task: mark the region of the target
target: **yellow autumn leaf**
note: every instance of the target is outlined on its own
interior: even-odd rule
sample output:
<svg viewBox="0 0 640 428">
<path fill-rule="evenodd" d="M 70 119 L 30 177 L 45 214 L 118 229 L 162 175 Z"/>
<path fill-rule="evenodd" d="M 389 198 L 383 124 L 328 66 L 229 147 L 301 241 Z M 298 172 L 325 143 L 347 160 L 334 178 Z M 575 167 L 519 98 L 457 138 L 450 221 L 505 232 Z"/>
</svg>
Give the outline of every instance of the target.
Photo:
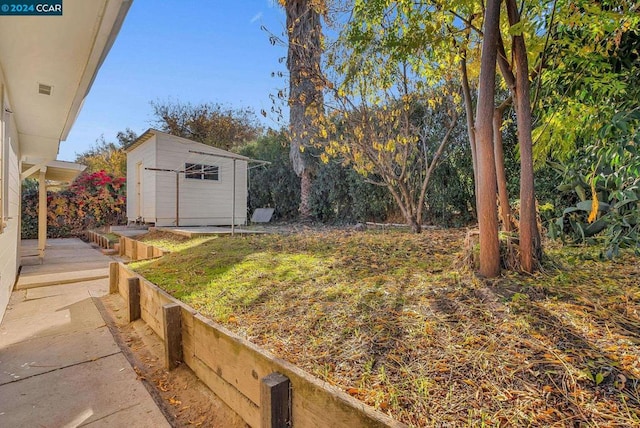
<svg viewBox="0 0 640 428">
<path fill-rule="evenodd" d="M 588 223 L 593 223 L 596 219 L 598 211 L 599 205 L 597 194 L 595 187 L 595 180 L 593 180 L 591 184 L 592 198 L 592 204 L 591 211 L 588 218 Z"/>
</svg>

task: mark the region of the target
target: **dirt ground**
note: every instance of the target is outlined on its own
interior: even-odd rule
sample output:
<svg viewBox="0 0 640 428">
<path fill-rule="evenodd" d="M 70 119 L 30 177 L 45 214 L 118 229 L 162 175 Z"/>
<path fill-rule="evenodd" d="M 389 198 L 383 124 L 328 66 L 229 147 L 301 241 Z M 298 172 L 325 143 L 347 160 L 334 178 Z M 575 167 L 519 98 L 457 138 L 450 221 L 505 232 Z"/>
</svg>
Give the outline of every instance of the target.
<svg viewBox="0 0 640 428">
<path fill-rule="evenodd" d="M 164 369 L 164 352 L 162 340 L 141 320 L 127 324 L 127 309 L 121 296 L 112 294 L 100 298 L 108 324 L 124 354 L 128 358 L 139 377 L 173 427 L 232 428 L 244 428 L 249 426 L 205 386 L 188 367 L 182 365 L 170 372 Z"/>
</svg>

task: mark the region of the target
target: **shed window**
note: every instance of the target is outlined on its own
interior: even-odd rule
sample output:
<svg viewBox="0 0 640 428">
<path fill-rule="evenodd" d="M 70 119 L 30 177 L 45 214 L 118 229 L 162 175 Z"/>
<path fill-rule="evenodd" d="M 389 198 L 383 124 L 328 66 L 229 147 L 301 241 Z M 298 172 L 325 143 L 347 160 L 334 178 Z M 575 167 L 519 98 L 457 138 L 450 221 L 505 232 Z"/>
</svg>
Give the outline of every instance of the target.
<svg viewBox="0 0 640 428">
<path fill-rule="evenodd" d="M 185 177 L 189 179 L 207 180 L 218 181 L 219 179 L 219 167 L 217 166 L 201 164 L 185 163 Z"/>
</svg>

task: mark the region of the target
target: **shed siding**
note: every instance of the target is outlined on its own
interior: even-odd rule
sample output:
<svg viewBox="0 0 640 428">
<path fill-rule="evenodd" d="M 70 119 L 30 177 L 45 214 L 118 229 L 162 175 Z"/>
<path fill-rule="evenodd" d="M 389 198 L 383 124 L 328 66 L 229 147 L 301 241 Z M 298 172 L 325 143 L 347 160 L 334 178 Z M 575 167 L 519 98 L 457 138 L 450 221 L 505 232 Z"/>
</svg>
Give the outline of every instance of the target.
<svg viewBox="0 0 640 428">
<path fill-rule="evenodd" d="M 20 214 L 20 192 L 21 186 L 19 162 L 20 155 L 15 123 L 12 116 L 0 113 L 0 120 L 6 120 L 6 123 L 0 124 L 0 143 L 4 149 L 1 169 L 2 179 L 1 183 L 4 188 L 2 196 L 7 199 L 0 202 L 8 209 L 4 214 L 5 227 L 0 234 L 0 321 L 3 317 L 17 276 L 19 266 Z M 4 112 L 4 106 L 0 101 L 0 112 Z M 0 87 L 4 86 L 0 73 Z M 6 131 L 2 132 L 3 127 L 6 127 Z"/>
<path fill-rule="evenodd" d="M 156 137 L 152 136 L 149 140 L 127 153 L 127 217 L 129 221 L 135 221 L 138 216 L 138 205 L 140 202 L 138 199 L 137 185 L 138 163 L 141 163 L 141 170 L 142 178 L 141 183 L 142 205 L 141 210 L 143 222 L 156 223 L 156 172 L 147 170 L 144 168 L 156 167 Z"/>
<path fill-rule="evenodd" d="M 219 181 L 187 179 L 183 173 L 179 175 L 180 198 L 179 205 L 180 226 L 221 225 L 228 225 L 232 224 L 233 184 L 233 159 L 224 158 L 190 153 L 190 150 L 203 151 L 214 153 L 227 153 L 214 148 L 203 149 L 201 144 L 163 134 L 157 134 L 157 168 L 183 170 L 186 162 L 219 166 Z M 176 175 L 171 173 L 156 172 L 156 226 L 176 226 Z M 247 211 L 247 162 L 243 160 L 236 160 L 236 197 L 235 224 L 246 223 Z"/>
</svg>

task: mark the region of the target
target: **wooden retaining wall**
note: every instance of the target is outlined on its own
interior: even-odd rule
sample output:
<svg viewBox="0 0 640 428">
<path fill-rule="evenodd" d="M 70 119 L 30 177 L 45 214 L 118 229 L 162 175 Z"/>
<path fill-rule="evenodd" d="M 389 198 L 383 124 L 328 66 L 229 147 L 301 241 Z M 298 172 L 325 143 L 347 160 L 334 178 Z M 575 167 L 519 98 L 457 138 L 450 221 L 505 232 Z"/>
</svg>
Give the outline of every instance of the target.
<svg viewBox="0 0 640 428">
<path fill-rule="evenodd" d="M 218 324 L 204 317 L 187 305 L 177 300 L 121 263 L 113 262 L 110 269 L 110 292 L 121 294 L 130 307 L 131 317 L 140 316 L 165 343 L 165 355 L 181 355 L 183 361 L 211 390 L 252 427 L 368 427 L 401 427 L 405 426 L 348 395 L 344 392 L 312 376 L 295 366 L 274 356 Z M 169 321 L 166 314 L 179 306 L 180 316 Z M 171 361 L 167 361 L 165 365 L 171 369 Z M 171 331 L 177 324 L 179 331 Z M 179 350 L 171 348 L 179 345 Z"/>
<path fill-rule="evenodd" d="M 128 237 L 120 236 L 120 255 L 128 257 L 133 261 L 150 259 L 160 257 L 168 252 Z"/>
<path fill-rule="evenodd" d="M 108 249 L 113 249 L 113 243 L 108 240 L 105 236 L 97 232 L 88 230 L 84 232 L 85 237 L 88 241 L 96 244 L 103 248 Z"/>
</svg>

